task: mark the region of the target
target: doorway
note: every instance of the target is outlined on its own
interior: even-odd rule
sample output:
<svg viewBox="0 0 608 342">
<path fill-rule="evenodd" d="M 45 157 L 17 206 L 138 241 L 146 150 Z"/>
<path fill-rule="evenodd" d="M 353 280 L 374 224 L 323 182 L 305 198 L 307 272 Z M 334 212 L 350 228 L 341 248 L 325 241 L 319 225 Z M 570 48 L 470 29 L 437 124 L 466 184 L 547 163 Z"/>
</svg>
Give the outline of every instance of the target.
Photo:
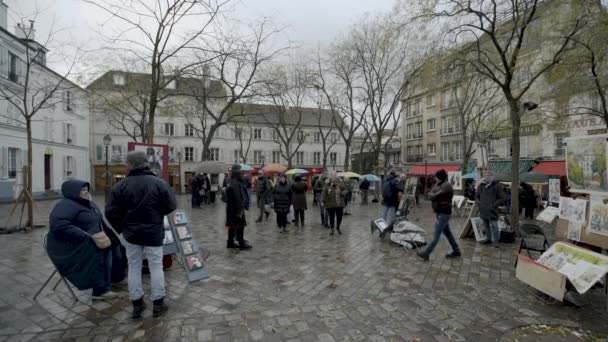
<svg viewBox="0 0 608 342">
<path fill-rule="evenodd" d="M 46 192 L 52 188 L 51 179 L 51 169 L 52 155 L 48 154 L 44 154 L 44 188 Z"/>
</svg>

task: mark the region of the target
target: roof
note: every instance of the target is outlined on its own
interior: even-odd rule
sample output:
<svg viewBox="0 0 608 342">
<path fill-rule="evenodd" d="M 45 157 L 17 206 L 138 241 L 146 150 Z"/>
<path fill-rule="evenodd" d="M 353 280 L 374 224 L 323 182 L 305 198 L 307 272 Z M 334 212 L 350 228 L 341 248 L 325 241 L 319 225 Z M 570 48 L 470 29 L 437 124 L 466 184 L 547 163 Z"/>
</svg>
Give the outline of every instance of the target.
<svg viewBox="0 0 608 342">
<path fill-rule="evenodd" d="M 491 160 L 488 162 L 488 166 L 491 171 L 498 175 L 510 175 L 512 172 L 512 160 Z M 525 172 L 529 172 L 534 165 L 535 161 L 531 159 L 521 159 L 520 162 L 518 172 L 520 174 Z M 477 167 L 477 161 L 472 161 L 467 164 L 467 169 L 469 172 L 474 171 Z"/>
<path fill-rule="evenodd" d="M 295 125 L 301 113 L 301 126 L 315 127 L 319 125 L 319 115 L 321 122 L 321 126 L 328 127 L 332 125 L 332 111 L 330 110 L 306 107 L 302 107 L 299 109 L 291 107 L 285 112 L 284 108 L 275 105 L 246 103 L 235 103 L 231 109 L 233 115 L 244 115 L 232 119 L 238 122 L 245 122 L 251 124 L 259 124 L 266 125 L 270 122 L 278 122 L 281 117 L 287 124 Z M 342 119 L 337 112 L 333 112 L 336 121 L 341 123 Z"/>
<path fill-rule="evenodd" d="M 434 164 L 432 165 L 416 165 L 411 167 L 407 172 L 408 175 L 434 175 L 438 170 L 444 169 L 446 172 L 457 171 L 460 169 L 460 164 L 447 164 L 443 165 L 439 164 Z"/>
<path fill-rule="evenodd" d="M 550 176 L 567 176 L 566 164 L 564 160 L 557 160 L 555 161 L 543 161 L 531 170 L 534 172 L 541 173 Z"/>
</svg>

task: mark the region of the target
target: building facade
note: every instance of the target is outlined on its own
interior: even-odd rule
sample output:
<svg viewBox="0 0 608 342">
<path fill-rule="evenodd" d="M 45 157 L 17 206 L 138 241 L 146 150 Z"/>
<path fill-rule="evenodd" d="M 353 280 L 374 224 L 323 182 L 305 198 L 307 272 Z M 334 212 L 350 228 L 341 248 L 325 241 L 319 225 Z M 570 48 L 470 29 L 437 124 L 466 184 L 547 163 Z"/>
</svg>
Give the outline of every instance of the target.
<svg viewBox="0 0 608 342">
<path fill-rule="evenodd" d="M 196 111 L 197 101 L 188 92 L 186 85 L 201 87 L 213 88 L 219 92 L 223 91 L 219 83 L 202 81 L 189 78 L 177 78 L 165 92 L 176 91 L 157 111 L 154 144 L 165 144 L 169 145 L 169 182 L 176 191 L 186 191 L 188 181 L 203 160 L 203 141 L 200 134 L 204 127 L 200 119 L 191 113 Z M 245 163 L 257 168 L 274 163 L 287 165 L 287 161 L 281 153 L 276 130 L 267 121 L 274 115 L 273 106 L 263 105 L 241 104 L 237 103 L 231 110 L 247 120 L 236 119 L 221 127 L 216 131 L 208 152 L 208 160 L 226 163 Z M 130 83 L 150 76 L 119 71 L 109 71 L 86 87 L 96 99 L 92 99 L 90 143 L 96 190 L 101 192 L 105 184 L 105 146 L 102 139 L 108 134 L 111 138 L 111 143 L 108 147 L 108 156 L 109 168 L 112 175 L 112 184 L 120 180 L 126 173 L 124 162 L 129 142 L 136 140 L 126 132 L 134 131 L 133 123 L 125 122 L 126 130 L 118 129 L 115 121 L 116 115 L 111 113 L 114 109 L 108 107 L 107 103 L 99 103 L 99 95 L 106 97 L 112 94 L 123 97 L 125 88 L 131 93 L 136 92 L 138 87 L 130 87 Z M 318 109 L 303 108 L 301 121 L 298 128 L 305 140 L 292 159 L 292 167 L 306 169 L 313 174 L 323 172 L 323 157 L 322 136 L 327 137 L 327 142 L 333 145 L 327 156 L 326 169 L 342 170 L 345 151 L 345 146 L 338 131 L 332 127 L 331 111 L 322 111 L 321 132 L 319 128 Z M 207 117 L 206 128 L 212 124 L 211 118 Z M 222 175 L 215 179 L 211 182 L 221 182 Z M 291 109 L 286 115 L 295 115 L 295 110 Z M 291 149 L 298 147 L 295 138 Z"/>
<path fill-rule="evenodd" d="M 0 201 L 11 201 L 18 197 L 24 185 L 24 167 L 27 163 L 27 137 L 25 120 L 18 107 L 12 104 L 22 102 L 22 93 L 27 90 L 31 94 L 42 96 L 50 95 L 49 99 L 43 102 L 39 97 L 32 101 L 36 104 L 45 103 L 32 117 L 32 166 L 33 178 L 32 191 L 35 198 L 58 197 L 63 181 L 69 178 L 76 178 L 90 181 L 89 146 L 89 112 L 86 100 L 86 91 L 61 76 L 46 66 L 46 50 L 36 42 L 33 27 L 16 26 L 14 34 L 7 30 L 7 6 L 0 0 L 0 87 L 4 88 L 0 95 Z M 30 53 L 36 49 L 40 49 L 28 75 L 26 75 L 26 44 L 29 44 Z M 24 80 L 29 75 L 29 85 L 26 89 Z"/>
</svg>

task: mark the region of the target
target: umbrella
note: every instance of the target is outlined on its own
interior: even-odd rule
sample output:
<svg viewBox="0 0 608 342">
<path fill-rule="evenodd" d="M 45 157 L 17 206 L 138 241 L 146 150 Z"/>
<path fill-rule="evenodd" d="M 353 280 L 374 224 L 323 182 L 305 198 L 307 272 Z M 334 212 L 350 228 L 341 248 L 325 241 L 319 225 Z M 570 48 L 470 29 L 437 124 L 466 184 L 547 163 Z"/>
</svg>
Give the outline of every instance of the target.
<svg viewBox="0 0 608 342">
<path fill-rule="evenodd" d="M 476 172 L 472 172 L 467 174 L 463 176 L 462 175 L 462 179 L 477 179 L 477 175 Z"/>
<path fill-rule="evenodd" d="M 255 169 L 251 166 L 246 164 L 238 164 L 241 166 L 241 170 L 244 171 L 251 171 Z"/>
<path fill-rule="evenodd" d="M 338 177 L 349 178 L 359 178 L 362 177 L 358 174 L 353 172 L 340 172 L 336 174 Z"/>
<path fill-rule="evenodd" d="M 377 181 L 381 181 L 381 180 L 378 176 L 371 174 L 365 174 L 367 175 L 363 175 L 360 177 L 367 179 L 369 181 L 373 182 Z"/>
<path fill-rule="evenodd" d="M 291 169 L 284 173 L 287 175 L 304 174 L 308 174 L 309 172 L 303 169 L 299 169 L 295 168 L 297 169 Z"/>
<path fill-rule="evenodd" d="M 266 165 L 263 169 L 264 172 L 275 173 L 282 173 L 287 171 L 287 167 L 283 166 L 285 165 L 277 164 L 268 164 L 270 165 Z"/>
<path fill-rule="evenodd" d="M 215 161 L 205 161 L 201 163 L 200 163 L 198 167 L 197 168 L 197 172 L 203 173 L 214 174 L 222 174 L 226 172 L 230 167 L 230 166 L 224 163 Z"/>
<path fill-rule="evenodd" d="M 535 172 L 526 172 L 521 174 L 520 175 L 520 180 L 521 182 L 532 183 L 547 183 L 549 178 L 550 177 L 546 175 L 541 173 Z"/>
</svg>

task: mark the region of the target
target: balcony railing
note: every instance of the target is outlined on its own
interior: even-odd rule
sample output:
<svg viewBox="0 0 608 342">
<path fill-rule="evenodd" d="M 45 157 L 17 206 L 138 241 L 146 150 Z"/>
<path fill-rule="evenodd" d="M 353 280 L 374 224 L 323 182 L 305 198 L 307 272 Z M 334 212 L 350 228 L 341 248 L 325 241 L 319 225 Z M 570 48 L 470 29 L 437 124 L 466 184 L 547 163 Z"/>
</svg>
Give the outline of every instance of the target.
<svg viewBox="0 0 608 342">
<path fill-rule="evenodd" d="M 454 127 L 450 127 L 448 128 L 442 128 L 440 132 L 440 133 L 443 137 L 445 135 L 458 134 L 462 132 L 462 129 L 460 128 Z"/>
<path fill-rule="evenodd" d="M 556 148 L 554 151 L 555 158 L 556 157 L 564 157 L 565 155 L 565 149 L 563 148 Z"/>
<path fill-rule="evenodd" d="M 417 133 L 413 134 L 410 134 L 406 135 L 406 139 L 409 140 L 417 139 L 421 139 L 423 138 L 423 134 L 421 133 Z"/>
<path fill-rule="evenodd" d="M 424 158 L 424 156 L 422 155 L 409 155 L 411 156 L 407 156 L 406 160 L 408 161 L 406 162 L 422 162 Z"/>
</svg>

